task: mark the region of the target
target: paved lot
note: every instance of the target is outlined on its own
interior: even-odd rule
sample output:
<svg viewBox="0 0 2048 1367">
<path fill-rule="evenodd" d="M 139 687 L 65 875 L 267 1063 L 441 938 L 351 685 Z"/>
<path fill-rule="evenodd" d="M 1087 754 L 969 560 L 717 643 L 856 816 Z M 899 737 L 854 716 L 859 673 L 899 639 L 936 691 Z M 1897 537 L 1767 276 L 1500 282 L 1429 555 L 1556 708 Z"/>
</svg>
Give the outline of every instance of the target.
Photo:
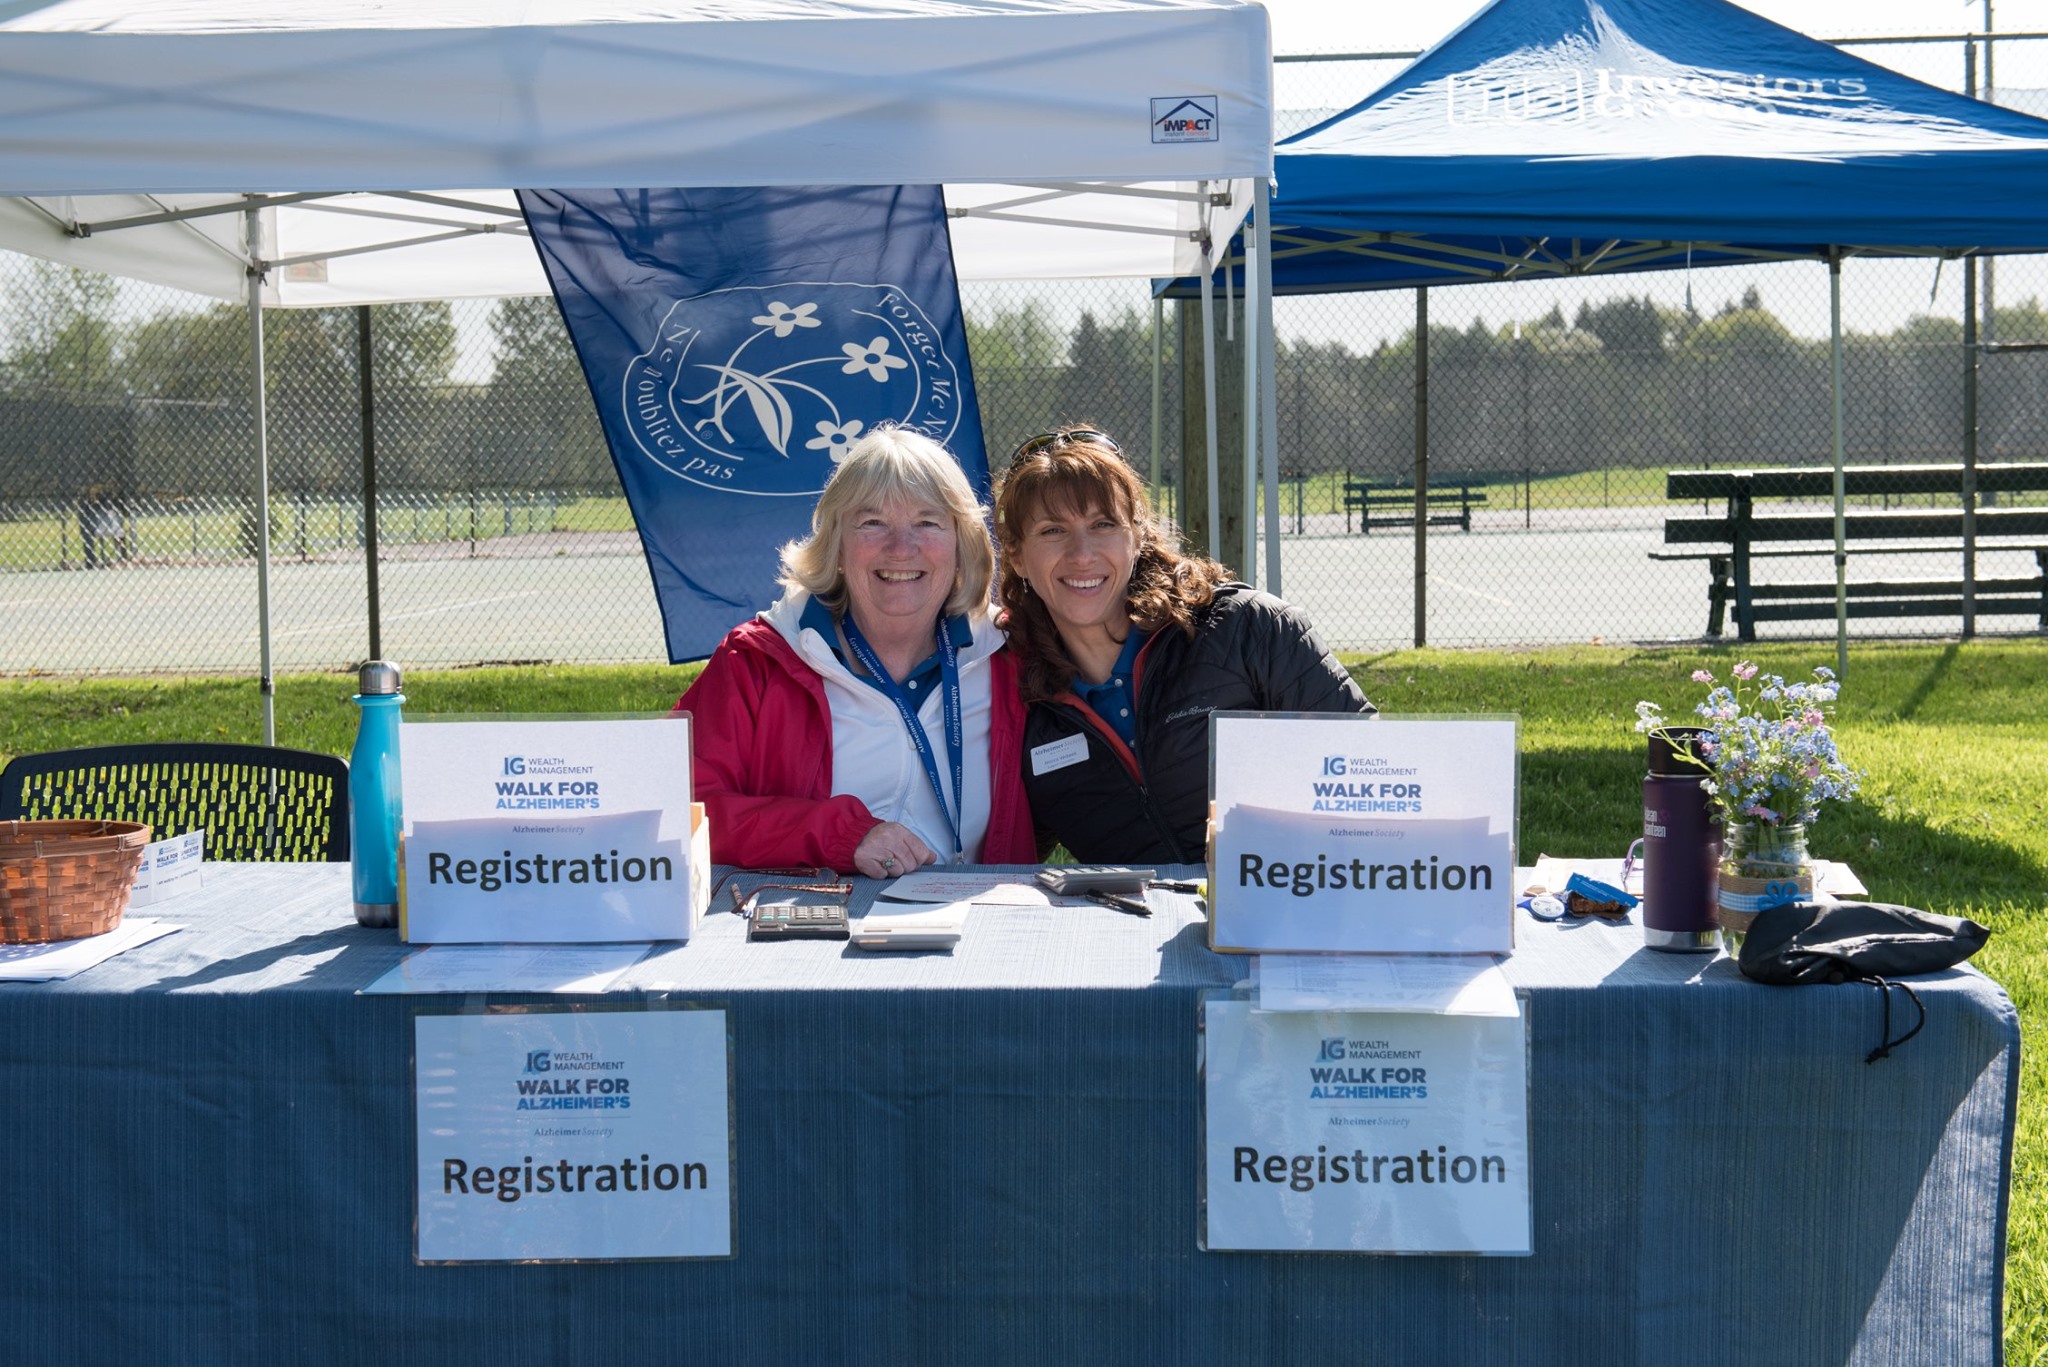
<svg viewBox="0 0 2048 1367">
<path fill-rule="evenodd" d="M 1698 562 L 1660 563 L 1647 558 L 1660 545 L 1661 508 L 1539 512 L 1525 528 L 1520 513 L 1494 512 L 1477 519 L 1472 533 L 1434 528 L 1428 540 L 1428 642 L 1448 646 L 1699 640 L 1706 621 L 1706 569 Z M 648 573 L 629 537 L 616 537 L 592 554 L 537 553 L 516 543 L 483 543 L 492 554 L 390 562 L 382 565 L 383 653 L 415 667 L 512 660 L 661 661 L 664 648 Z M 0 673 L 189 671 L 254 672 L 259 661 L 255 572 L 253 566 L 136 566 L 0 575 Z M 1338 649 L 1402 648 L 1413 640 L 1414 558 L 1409 534 L 1382 529 L 1362 537 L 1311 517 L 1302 536 L 1283 537 L 1283 587 Z M 360 561 L 278 562 L 272 572 L 274 661 L 278 673 L 345 668 L 367 651 L 367 613 Z M 1956 573 L 1960 556 L 1888 560 L 1874 556 L 1857 560 L 1857 574 Z M 1862 634 L 1952 634 L 1954 620 L 1856 623 Z M 2033 558 L 1984 553 L 1981 573 L 2032 573 Z M 1774 562 L 1773 577 L 1820 577 L 1826 561 Z M 1767 630 L 1831 638 L 1831 626 L 1815 622 Z M 2026 618 L 1988 619 L 1987 631 L 2031 630 Z"/>
</svg>

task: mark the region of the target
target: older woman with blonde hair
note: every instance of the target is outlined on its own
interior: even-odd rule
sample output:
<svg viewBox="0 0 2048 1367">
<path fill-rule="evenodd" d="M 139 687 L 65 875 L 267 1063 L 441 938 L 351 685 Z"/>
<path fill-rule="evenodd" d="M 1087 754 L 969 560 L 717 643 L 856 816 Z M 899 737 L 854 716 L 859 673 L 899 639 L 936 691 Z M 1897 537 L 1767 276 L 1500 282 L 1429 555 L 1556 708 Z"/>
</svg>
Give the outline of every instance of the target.
<svg viewBox="0 0 2048 1367">
<path fill-rule="evenodd" d="M 989 618 L 993 555 L 984 514 L 956 460 L 938 443 L 907 428 L 883 427 L 858 440 L 829 481 L 813 513 L 811 534 L 782 548 L 782 596 L 771 608 L 730 632 L 675 708 L 693 715 L 695 790 L 707 807 L 714 861 L 750 867 L 817 865 L 891 878 L 935 862 L 1034 862 L 1037 853 L 1017 762 L 1023 714 L 1003 634 Z"/>
<path fill-rule="evenodd" d="M 1024 745 L 1025 786 L 1039 827 L 1084 862 L 1193 863 L 1205 859 L 1209 771 L 1209 714 L 1216 710 L 1372 713 L 1372 705 L 1298 612 L 1281 600 L 1235 582 L 1222 564 L 1181 553 L 1175 535 L 1152 514 L 1143 485 L 1107 433 L 1070 424 L 1026 440 L 1012 457 L 996 497 L 996 531 L 1004 555 L 1000 595 L 1028 709 Z"/>
</svg>

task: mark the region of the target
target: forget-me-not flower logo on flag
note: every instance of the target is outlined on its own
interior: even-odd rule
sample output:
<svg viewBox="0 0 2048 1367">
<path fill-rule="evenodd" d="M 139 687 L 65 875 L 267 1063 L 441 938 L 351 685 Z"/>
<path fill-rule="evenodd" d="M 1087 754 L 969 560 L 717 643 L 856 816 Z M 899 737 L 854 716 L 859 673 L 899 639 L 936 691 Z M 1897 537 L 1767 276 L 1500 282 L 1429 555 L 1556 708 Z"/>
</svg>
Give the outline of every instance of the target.
<svg viewBox="0 0 2048 1367">
<path fill-rule="evenodd" d="M 859 437 L 863 424 L 857 419 L 841 424 L 835 424 L 829 421 L 822 421 L 816 424 L 819 435 L 805 443 L 807 449 L 825 451 L 835 464 L 845 460 L 851 446 Z"/>
<path fill-rule="evenodd" d="M 815 328 L 823 325 L 813 316 L 818 306 L 813 302 L 807 302 L 793 308 L 777 300 L 768 304 L 766 314 L 753 317 L 751 321 L 758 326 L 771 327 L 777 338 L 787 338 L 796 328 Z"/>
<path fill-rule="evenodd" d="M 961 378 L 925 310 L 903 290 L 888 284 L 785 282 L 774 286 L 722 289 L 673 303 L 661 321 L 656 342 L 629 366 L 621 398 L 628 427 L 645 456 L 682 479 L 732 492 L 788 496 L 814 496 L 857 438 L 881 422 L 895 422 L 946 443 L 960 424 Z"/>
<path fill-rule="evenodd" d="M 877 336 L 864 347 L 850 343 L 841 347 L 847 358 L 843 370 L 843 374 L 852 375 L 866 372 L 872 380 L 882 383 L 888 382 L 890 369 L 906 369 L 909 363 L 899 357 L 888 354 L 889 338 Z"/>
</svg>

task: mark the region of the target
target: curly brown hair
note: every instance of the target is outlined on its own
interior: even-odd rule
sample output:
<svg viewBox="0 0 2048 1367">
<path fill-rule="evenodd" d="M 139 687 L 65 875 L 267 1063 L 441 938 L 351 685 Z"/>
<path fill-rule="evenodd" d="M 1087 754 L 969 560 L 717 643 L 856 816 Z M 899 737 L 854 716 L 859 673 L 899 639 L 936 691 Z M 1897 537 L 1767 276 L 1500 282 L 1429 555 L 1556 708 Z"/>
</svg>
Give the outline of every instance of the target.
<svg viewBox="0 0 2048 1367">
<path fill-rule="evenodd" d="M 1231 572 L 1218 562 L 1182 553 L 1177 532 L 1154 516 L 1143 484 L 1107 435 L 1089 424 L 1072 422 L 1024 443 L 1013 456 L 996 491 L 993 520 L 1002 555 L 998 598 L 1006 610 L 1004 625 L 1019 666 L 1020 690 L 1026 703 L 1050 699 L 1068 691 L 1078 671 L 1043 600 L 1033 593 L 1015 566 L 1028 525 L 1049 511 L 1073 518 L 1099 508 L 1137 531 L 1138 544 L 1126 596 L 1128 616 L 1149 633 L 1171 626 L 1192 637 L 1197 613 L 1211 602 L 1217 587 L 1231 580 Z"/>
</svg>

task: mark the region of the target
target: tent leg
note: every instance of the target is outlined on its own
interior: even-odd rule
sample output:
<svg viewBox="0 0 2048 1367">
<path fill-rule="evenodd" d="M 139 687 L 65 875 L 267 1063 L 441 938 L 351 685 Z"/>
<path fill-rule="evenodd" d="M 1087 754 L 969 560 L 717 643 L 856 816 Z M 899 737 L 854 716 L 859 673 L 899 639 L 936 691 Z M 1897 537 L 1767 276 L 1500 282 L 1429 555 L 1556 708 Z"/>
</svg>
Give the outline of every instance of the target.
<svg viewBox="0 0 2048 1367">
<path fill-rule="evenodd" d="M 357 320 L 362 468 L 363 542 L 365 554 L 369 659 L 382 659 L 379 567 L 378 506 L 376 463 L 372 320 L 371 305 L 358 305 Z"/>
<path fill-rule="evenodd" d="M 1255 587 L 1259 586 L 1258 543 L 1260 532 L 1258 509 L 1260 486 L 1258 466 L 1260 406 L 1259 402 L 1260 336 L 1256 320 L 1256 243 L 1250 222 L 1244 228 L 1244 277 L 1242 295 L 1244 318 L 1242 345 L 1243 375 L 1241 426 L 1243 483 L 1240 515 L 1245 534 L 1245 555 L 1242 570 L 1245 581 Z"/>
<path fill-rule="evenodd" d="M 256 457 L 256 514 L 254 535 L 258 578 L 260 679 L 263 744 L 276 744 L 269 577 L 270 566 L 267 449 L 267 423 L 262 304 L 261 237 L 260 210 L 252 208 L 245 211 L 246 237 L 249 256 L 248 305 L 251 344 L 253 422 Z"/>
<path fill-rule="evenodd" d="M 1203 329 L 1203 388 L 1207 479 L 1206 484 L 1207 544 L 1203 549 L 1211 559 L 1221 559 L 1222 533 L 1220 514 L 1220 470 L 1214 334 L 1213 276 L 1214 266 L 1211 241 L 1205 237 L 1202 254 L 1201 310 Z"/>
<path fill-rule="evenodd" d="M 1156 295 L 1153 300 L 1152 323 L 1150 483 L 1155 491 L 1160 487 L 1162 476 L 1162 441 L 1163 298 Z M 1185 515 L 1177 513 L 1177 519 Z"/>
<path fill-rule="evenodd" d="M 1831 246 L 1829 255 L 1831 320 L 1830 352 L 1831 356 L 1832 424 L 1834 474 L 1833 486 L 1837 633 L 1837 677 L 1845 679 L 1847 654 L 1845 497 L 1843 409 L 1843 366 L 1841 308 L 1841 248 Z"/>
<path fill-rule="evenodd" d="M 1249 311 L 1247 335 L 1258 337 L 1258 364 L 1253 382 L 1263 465 L 1267 552 L 1267 590 L 1276 597 L 1282 596 L 1281 527 L 1277 441 L 1277 354 L 1274 340 L 1270 232 L 1270 184 L 1263 176 L 1254 180 L 1253 214 L 1246 241 L 1256 246 L 1256 270 L 1248 270 L 1247 300 L 1256 299 L 1256 305 Z"/>
<path fill-rule="evenodd" d="M 1429 348 L 1428 287 L 1417 287 L 1416 294 L 1414 431 L 1414 457 L 1413 480 L 1415 503 L 1414 529 L 1413 642 L 1418 649 L 1427 645 L 1427 494 L 1429 474 L 1428 368 Z"/>
<path fill-rule="evenodd" d="M 1972 256 L 1965 264 L 1963 283 L 1962 340 L 1965 365 L 1963 381 L 1963 475 L 1961 501 L 1963 524 L 1962 600 L 1961 639 L 1970 640 L 1976 635 L 1976 490 L 1979 449 L 1979 343 L 1978 260 Z"/>
</svg>

